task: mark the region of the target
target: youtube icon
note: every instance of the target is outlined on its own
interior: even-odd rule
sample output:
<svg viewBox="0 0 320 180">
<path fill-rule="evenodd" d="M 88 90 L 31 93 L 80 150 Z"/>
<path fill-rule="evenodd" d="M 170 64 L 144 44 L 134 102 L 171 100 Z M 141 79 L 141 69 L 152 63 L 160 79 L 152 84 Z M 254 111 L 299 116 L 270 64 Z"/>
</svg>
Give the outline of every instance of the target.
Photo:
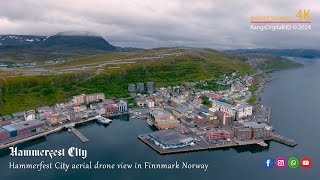
<svg viewBox="0 0 320 180">
<path fill-rule="evenodd" d="M 310 158 L 305 157 L 301 159 L 300 162 L 300 166 L 303 168 L 310 168 L 312 164 L 312 162 Z"/>
</svg>

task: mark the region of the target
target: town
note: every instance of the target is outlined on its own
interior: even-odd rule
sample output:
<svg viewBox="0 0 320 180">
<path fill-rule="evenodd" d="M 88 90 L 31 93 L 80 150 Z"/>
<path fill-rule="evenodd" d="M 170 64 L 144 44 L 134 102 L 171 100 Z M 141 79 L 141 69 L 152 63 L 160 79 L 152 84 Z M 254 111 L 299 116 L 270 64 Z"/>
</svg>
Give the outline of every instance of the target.
<svg viewBox="0 0 320 180">
<path fill-rule="evenodd" d="M 139 139 L 161 154 L 193 151 L 255 144 L 264 147 L 269 145 L 264 141 L 273 140 L 291 146 L 298 144 L 294 141 L 274 133 L 271 124 L 271 107 L 258 105 L 256 90 L 262 85 L 256 83 L 253 76 L 247 75 L 241 75 L 237 72 L 226 73 L 217 79 L 212 79 L 195 82 L 185 83 L 175 86 L 161 87 L 156 90 L 154 81 L 127 85 L 131 97 L 124 99 L 107 99 L 104 93 L 78 95 L 52 106 L 46 106 L 33 110 L 18 112 L 0 117 L 0 143 L 3 148 L 31 139 L 56 132 L 64 128 L 68 128 L 72 132 L 83 142 L 90 141 L 74 128 L 76 124 L 96 120 L 99 124 L 107 125 L 111 123 L 110 117 L 127 114 L 133 119 L 144 119 L 149 126 L 153 126 L 158 130 L 146 134 L 138 135 Z"/>
</svg>

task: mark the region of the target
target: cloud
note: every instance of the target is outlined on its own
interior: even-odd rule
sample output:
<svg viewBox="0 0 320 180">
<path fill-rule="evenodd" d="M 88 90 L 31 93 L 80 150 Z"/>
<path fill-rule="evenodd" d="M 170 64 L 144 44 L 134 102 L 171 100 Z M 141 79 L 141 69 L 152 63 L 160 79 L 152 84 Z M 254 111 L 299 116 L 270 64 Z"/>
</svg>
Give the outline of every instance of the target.
<svg viewBox="0 0 320 180">
<path fill-rule="evenodd" d="M 258 1 L 244 0 L 240 1 L 210 0 L 134 0 L 127 1 L 121 0 L 41 0 L 11 0 L 1 2 L 0 11 L 0 34 L 21 34 L 50 35 L 65 31 L 88 31 L 102 36 L 115 45 L 148 48 L 170 46 L 181 46 L 208 47 L 218 49 L 247 48 L 318 48 L 316 40 L 319 35 L 319 24 L 320 10 L 315 1 L 309 0 L 298 2 L 290 0 L 280 0 Z M 286 15 L 295 16 L 298 9 L 311 9 L 312 30 L 304 31 L 293 31 L 259 32 L 250 30 L 249 17 L 257 15 Z"/>
</svg>

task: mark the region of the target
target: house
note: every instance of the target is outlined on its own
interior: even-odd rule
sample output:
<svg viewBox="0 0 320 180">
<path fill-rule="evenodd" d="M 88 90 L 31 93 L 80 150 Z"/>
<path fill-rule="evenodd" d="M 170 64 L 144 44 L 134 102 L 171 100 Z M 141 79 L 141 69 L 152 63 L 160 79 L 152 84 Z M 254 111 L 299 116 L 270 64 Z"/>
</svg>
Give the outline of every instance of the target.
<svg viewBox="0 0 320 180">
<path fill-rule="evenodd" d="M 13 117 L 18 120 L 25 121 L 26 119 L 26 115 L 25 111 L 20 111 L 22 112 L 18 112 L 12 113 L 12 115 Z"/>
</svg>

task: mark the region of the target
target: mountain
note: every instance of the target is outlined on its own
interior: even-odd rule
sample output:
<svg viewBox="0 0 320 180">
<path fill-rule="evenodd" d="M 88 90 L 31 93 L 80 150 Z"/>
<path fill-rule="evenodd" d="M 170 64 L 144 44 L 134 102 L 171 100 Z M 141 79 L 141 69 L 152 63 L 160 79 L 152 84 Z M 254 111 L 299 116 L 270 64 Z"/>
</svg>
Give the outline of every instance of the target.
<svg viewBox="0 0 320 180">
<path fill-rule="evenodd" d="M 107 51 L 117 51 L 117 48 L 111 44 L 101 37 L 95 36 L 68 35 L 62 35 L 58 34 L 53 36 L 43 36 L 21 35 L 0 35 L 0 51 L 17 50 L 22 51 L 20 50 L 39 51 L 65 51 L 84 50 Z"/>
<path fill-rule="evenodd" d="M 281 56 L 301 57 L 304 58 L 315 58 L 320 57 L 320 50 L 310 49 L 238 49 L 234 50 L 229 50 L 223 51 L 227 53 L 242 54 L 269 54 Z"/>
</svg>

